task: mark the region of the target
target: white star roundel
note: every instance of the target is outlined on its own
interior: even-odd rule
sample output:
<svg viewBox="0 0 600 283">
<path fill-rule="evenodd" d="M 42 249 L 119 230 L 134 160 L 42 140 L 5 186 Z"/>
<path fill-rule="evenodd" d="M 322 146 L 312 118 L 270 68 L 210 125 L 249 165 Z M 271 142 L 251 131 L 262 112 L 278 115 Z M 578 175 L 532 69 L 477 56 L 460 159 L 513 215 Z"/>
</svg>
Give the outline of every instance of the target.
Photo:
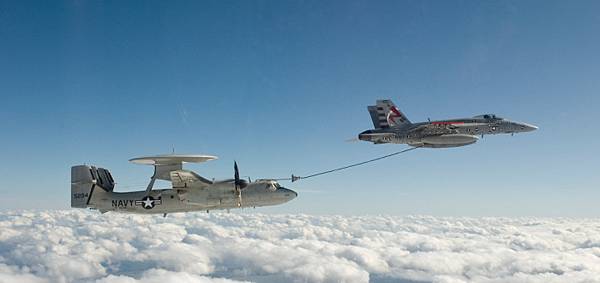
<svg viewBox="0 0 600 283">
<path fill-rule="evenodd" d="M 159 199 L 155 199 L 151 196 L 146 196 L 140 200 L 136 201 L 136 205 L 140 205 L 145 209 L 151 209 L 155 207 L 155 205 L 159 205 L 163 202 L 162 201 L 159 197 Z"/>
</svg>

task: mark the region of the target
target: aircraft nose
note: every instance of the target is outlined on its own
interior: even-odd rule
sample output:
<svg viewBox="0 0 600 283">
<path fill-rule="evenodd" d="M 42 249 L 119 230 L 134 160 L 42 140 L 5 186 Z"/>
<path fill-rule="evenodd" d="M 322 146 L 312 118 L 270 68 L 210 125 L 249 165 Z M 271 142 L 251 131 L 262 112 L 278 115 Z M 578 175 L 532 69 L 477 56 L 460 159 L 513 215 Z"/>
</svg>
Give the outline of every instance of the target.
<svg viewBox="0 0 600 283">
<path fill-rule="evenodd" d="M 528 132 L 533 131 L 538 129 L 538 127 L 537 126 L 525 123 L 522 123 L 523 128 L 524 126 L 524 131 Z"/>
<path fill-rule="evenodd" d="M 282 191 L 286 197 L 287 198 L 289 198 L 289 200 L 296 198 L 298 194 L 294 191 L 286 188 L 281 188 Z"/>
</svg>

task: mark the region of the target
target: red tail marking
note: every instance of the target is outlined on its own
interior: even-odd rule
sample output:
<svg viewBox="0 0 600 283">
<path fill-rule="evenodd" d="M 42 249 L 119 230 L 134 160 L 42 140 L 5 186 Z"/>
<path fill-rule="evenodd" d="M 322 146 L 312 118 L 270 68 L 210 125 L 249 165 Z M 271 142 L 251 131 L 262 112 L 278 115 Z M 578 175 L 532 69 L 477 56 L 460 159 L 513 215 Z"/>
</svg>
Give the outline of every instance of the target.
<svg viewBox="0 0 600 283">
<path fill-rule="evenodd" d="M 389 125 L 392 126 L 396 125 L 396 122 L 393 120 L 396 118 L 400 118 L 400 122 L 403 122 L 405 119 L 401 113 L 393 106 L 389 109 L 391 110 L 389 114 L 388 112 L 387 120 Z"/>
<path fill-rule="evenodd" d="M 393 106 L 392 105 L 391 110 L 395 115 L 394 117 L 402 117 L 403 115 L 397 110 L 395 106 Z"/>
</svg>

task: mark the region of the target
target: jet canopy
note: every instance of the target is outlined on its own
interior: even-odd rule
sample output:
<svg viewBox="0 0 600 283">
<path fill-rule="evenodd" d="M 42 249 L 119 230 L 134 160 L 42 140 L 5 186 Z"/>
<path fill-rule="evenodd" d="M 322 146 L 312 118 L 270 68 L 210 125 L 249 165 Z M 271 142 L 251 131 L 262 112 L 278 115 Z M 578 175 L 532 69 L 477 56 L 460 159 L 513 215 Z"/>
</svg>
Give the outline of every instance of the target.
<svg viewBox="0 0 600 283">
<path fill-rule="evenodd" d="M 495 115 L 496 114 L 485 114 L 481 115 L 475 116 L 472 118 L 478 119 L 495 120 L 502 120 L 504 119 L 500 117 Z"/>
</svg>

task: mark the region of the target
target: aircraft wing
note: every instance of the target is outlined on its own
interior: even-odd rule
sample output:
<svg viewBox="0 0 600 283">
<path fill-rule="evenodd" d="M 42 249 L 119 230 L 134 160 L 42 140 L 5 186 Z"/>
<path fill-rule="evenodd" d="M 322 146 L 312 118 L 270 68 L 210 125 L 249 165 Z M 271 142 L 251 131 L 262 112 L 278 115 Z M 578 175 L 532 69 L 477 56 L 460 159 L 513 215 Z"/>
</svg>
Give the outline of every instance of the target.
<svg viewBox="0 0 600 283">
<path fill-rule="evenodd" d="M 416 133 L 418 133 L 425 136 L 433 136 L 456 133 L 456 128 L 449 127 L 452 125 L 440 125 L 424 124 L 413 129 L 409 132 Z"/>
<path fill-rule="evenodd" d="M 480 126 L 485 126 L 485 123 L 462 123 L 440 122 L 431 122 L 433 123 L 425 124 L 421 125 L 411 130 L 411 132 L 420 132 L 425 135 L 435 135 L 452 134 L 456 133 L 457 129 L 465 127 Z"/>
</svg>

